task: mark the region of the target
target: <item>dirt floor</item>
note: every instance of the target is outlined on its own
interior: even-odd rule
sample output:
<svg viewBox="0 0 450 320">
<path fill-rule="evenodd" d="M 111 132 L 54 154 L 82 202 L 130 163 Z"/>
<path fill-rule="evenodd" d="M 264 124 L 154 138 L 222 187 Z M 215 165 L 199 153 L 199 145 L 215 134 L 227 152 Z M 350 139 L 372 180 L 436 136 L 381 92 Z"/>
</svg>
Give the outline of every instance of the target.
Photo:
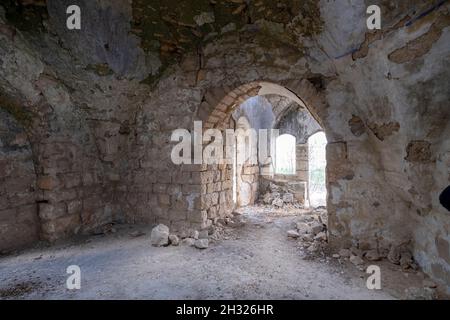
<svg viewBox="0 0 450 320">
<path fill-rule="evenodd" d="M 81 238 L 51 247 L 40 247 L 0 258 L 0 299 L 393 299 L 413 298 L 424 299 L 436 297 L 435 289 L 423 287 L 424 275 L 419 271 L 402 272 L 397 266 L 385 261 L 376 262 L 381 268 L 382 290 L 369 290 L 366 286 L 365 266 L 356 267 L 344 258 L 333 258 L 332 253 L 324 251 L 312 254 L 305 247 L 301 240 L 288 238 L 287 233 L 299 219 L 296 214 L 282 214 L 250 207 L 242 210 L 234 222 L 227 225 L 220 239 L 210 242 L 210 246 L 203 250 L 184 245 L 164 247 L 151 247 L 150 242 L 150 229 L 127 225 L 115 226 L 115 231 L 101 235 Z M 68 290 L 66 286 L 66 268 L 70 265 L 78 265 L 81 269 L 81 290 Z M 142 235 L 137 237 L 137 231 L 142 231 Z"/>
</svg>

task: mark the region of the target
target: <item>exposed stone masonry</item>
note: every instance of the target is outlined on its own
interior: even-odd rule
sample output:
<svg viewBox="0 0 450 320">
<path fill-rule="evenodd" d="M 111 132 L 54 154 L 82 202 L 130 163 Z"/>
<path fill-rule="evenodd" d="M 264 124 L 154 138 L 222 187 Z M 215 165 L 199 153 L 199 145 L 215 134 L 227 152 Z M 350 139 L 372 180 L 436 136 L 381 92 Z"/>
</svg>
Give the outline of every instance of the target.
<svg viewBox="0 0 450 320">
<path fill-rule="evenodd" d="M 82 233 L 91 233 L 110 223 L 166 224 L 172 232 L 203 229 L 232 213 L 232 167 L 228 165 L 174 165 L 170 159 L 172 130 L 179 128 L 192 130 L 194 120 L 203 120 L 203 128 L 235 128 L 231 113 L 252 96 L 265 98 L 273 104 L 276 123 L 284 117 L 287 101 L 307 110 L 325 132 L 327 140 L 328 241 L 331 247 L 392 252 L 407 242 L 418 265 L 436 281 L 448 287 L 450 270 L 448 251 L 450 240 L 448 211 L 439 204 L 438 195 L 450 182 L 448 82 L 449 75 L 449 4 L 445 3 L 418 20 L 420 13 L 435 5 L 435 1 L 381 2 L 383 14 L 383 34 L 368 33 L 365 22 L 367 2 L 359 1 L 343 6 L 336 1 L 282 1 L 280 7 L 266 1 L 249 4 L 240 1 L 183 1 L 179 4 L 155 2 L 155 12 L 141 2 L 80 0 L 85 30 L 67 33 L 64 10 L 70 1 L 5 1 L 0 6 L 0 249 L 8 251 L 33 244 L 40 239 L 51 242 Z M 257 167 L 244 167 L 244 178 L 256 186 Z"/>
</svg>

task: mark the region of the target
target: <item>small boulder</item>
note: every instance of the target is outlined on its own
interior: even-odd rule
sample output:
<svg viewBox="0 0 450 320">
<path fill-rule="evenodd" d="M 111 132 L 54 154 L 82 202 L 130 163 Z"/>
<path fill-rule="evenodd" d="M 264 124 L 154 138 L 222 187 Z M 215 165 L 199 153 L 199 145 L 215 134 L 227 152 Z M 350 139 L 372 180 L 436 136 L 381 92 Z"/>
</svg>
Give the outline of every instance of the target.
<svg viewBox="0 0 450 320">
<path fill-rule="evenodd" d="M 296 239 L 301 235 L 295 230 L 288 230 L 287 232 L 287 236 L 290 238 L 292 238 Z"/>
<path fill-rule="evenodd" d="M 296 224 L 296 228 L 299 233 L 302 234 L 308 234 L 312 233 L 312 231 L 309 225 L 303 222 L 297 222 Z"/>
<path fill-rule="evenodd" d="M 325 232 L 319 232 L 314 238 L 314 240 L 319 241 L 325 241 L 327 240 L 327 236 Z"/>
<path fill-rule="evenodd" d="M 270 192 L 275 193 L 275 192 L 279 192 L 281 188 L 279 188 L 281 187 L 271 182 L 269 185 L 269 188 Z"/>
<path fill-rule="evenodd" d="M 169 244 L 169 229 L 166 225 L 162 224 L 158 225 L 152 229 L 150 238 L 152 246 L 165 246 Z"/>
<path fill-rule="evenodd" d="M 195 241 L 194 246 L 199 249 L 204 249 L 208 248 L 209 244 L 209 240 L 207 239 L 198 239 L 196 240 Z"/>
<path fill-rule="evenodd" d="M 358 266 L 364 264 L 363 258 L 362 260 L 359 256 L 355 255 L 352 255 L 350 258 L 350 262 L 355 265 Z"/>
<path fill-rule="evenodd" d="M 311 232 L 314 235 L 316 235 L 322 231 L 323 231 L 323 224 L 317 221 L 315 221 L 310 224 Z"/>
<path fill-rule="evenodd" d="M 282 199 L 281 198 L 277 198 L 272 201 L 272 205 L 276 206 L 277 207 L 282 207 L 284 203 Z"/>
<path fill-rule="evenodd" d="M 179 240 L 178 236 L 174 234 L 170 234 L 169 236 L 169 240 L 170 244 L 174 246 L 178 246 L 179 244 Z"/>
<path fill-rule="evenodd" d="M 306 242 L 310 242 L 313 241 L 313 235 L 309 233 L 304 234 L 302 236 L 302 240 Z"/>
<path fill-rule="evenodd" d="M 310 245 L 307 249 L 310 253 L 312 253 L 318 251 L 320 247 L 318 243 L 314 243 Z"/>
<path fill-rule="evenodd" d="M 191 238 L 187 237 L 189 238 L 184 238 L 181 243 L 184 245 L 190 246 L 194 246 L 195 242 L 195 239 Z"/>
<path fill-rule="evenodd" d="M 273 200 L 273 197 L 271 193 L 266 193 L 263 198 L 263 202 L 266 204 L 271 204 Z"/>
<path fill-rule="evenodd" d="M 292 193 L 285 193 L 282 198 L 283 202 L 286 203 L 290 203 L 294 202 L 294 197 Z"/>
<path fill-rule="evenodd" d="M 196 230 L 192 230 L 190 233 L 190 237 L 196 239 L 200 238 L 199 237 L 199 232 Z"/>
</svg>

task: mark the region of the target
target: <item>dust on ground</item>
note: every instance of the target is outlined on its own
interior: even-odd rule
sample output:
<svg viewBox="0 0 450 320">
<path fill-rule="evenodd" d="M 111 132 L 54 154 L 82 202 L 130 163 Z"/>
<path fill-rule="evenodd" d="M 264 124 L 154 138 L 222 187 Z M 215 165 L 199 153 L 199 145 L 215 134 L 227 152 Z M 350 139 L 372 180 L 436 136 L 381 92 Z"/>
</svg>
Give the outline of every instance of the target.
<svg viewBox="0 0 450 320">
<path fill-rule="evenodd" d="M 269 299 L 421 299 L 438 298 L 437 289 L 425 288 L 423 284 L 427 277 L 417 269 L 406 272 L 386 261 L 375 262 L 381 267 L 382 290 L 370 290 L 365 286 L 368 275 L 364 269 L 369 263 L 356 266 L 343 257 L 335 258 L 327 248 L 326 241 L 312 239 L 310 243 L 321 242 L 315 250 L 309 250 L 311 244 L 298 237 L 287 236 L 287 232 L 293 229 L 305 214 L 322 216 L 323 208 L 313 212 L 294 207 L 275 210 L 271 207 L 253 206 L 238 210 L 233 217 L 221 226 L 207 249 L 201 250 L 185 245 L 162 247 L 151 247 L 150 242 L 150 227 L 144 226 L 116 225 L 107 232 L 96 236 L 82 237 L 50 247 L 40 246 L 33 249 L 0 258 L 0 299 Z M 81 269 L 81 290 L 67 290 L 66 285 L 67 275 L 66 268 L 71 265 L 78 265 Z"/>
</svg>

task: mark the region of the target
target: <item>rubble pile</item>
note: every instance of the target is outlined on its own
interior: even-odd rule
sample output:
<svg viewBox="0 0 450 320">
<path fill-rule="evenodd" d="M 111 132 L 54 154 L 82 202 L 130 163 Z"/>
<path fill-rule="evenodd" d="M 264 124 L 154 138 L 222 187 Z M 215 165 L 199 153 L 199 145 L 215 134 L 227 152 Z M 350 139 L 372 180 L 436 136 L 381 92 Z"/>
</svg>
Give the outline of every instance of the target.
<svg viewBox="0 0 450 320">
<path fill-rule="evenodd" d="M 262 204 L 267 205 L 271 205 L 275 207 L 280 208 L 289 205 L 298 208 L 303 208 L 303 201 L 297 196 L 295 191 L 287 185 L 277 184 L 270 182 L 265 192 L 262 192 L 259 201 Z"/>
<path fill-rule="evenodd" d="M 297 220 L 295 224 L 295 228 L 287 231 L 287 237 L 293 239 L 297 239 L 301 241 L 301 247 L 309 253 L 316 253 L 323 250 L 327 243 L 327 229 L 326 210 L 319 208 L 314 210 L 300 216 Z"/>
<path fill-rule="evenodd" d="M 191 229 L 182 230 L 178 235 L 174 233 L 170 233 L 169 228 L 165 224 L 160 224 L 154 227 L 151 232 L 150 239 L 151 244 L 156 247 L 185 245 L 194 247 L 200 249 L 204 249 L 208 248 L 211 242 L 222 240 L 228 240 L 234 237 L 233 229 L 245 223 L 242 217 L 237 213 L 234 215 L 230 215 L 222 219 L 217 220 L 215 224 L 207 228 L 200 231 Z"/>
</svg>

